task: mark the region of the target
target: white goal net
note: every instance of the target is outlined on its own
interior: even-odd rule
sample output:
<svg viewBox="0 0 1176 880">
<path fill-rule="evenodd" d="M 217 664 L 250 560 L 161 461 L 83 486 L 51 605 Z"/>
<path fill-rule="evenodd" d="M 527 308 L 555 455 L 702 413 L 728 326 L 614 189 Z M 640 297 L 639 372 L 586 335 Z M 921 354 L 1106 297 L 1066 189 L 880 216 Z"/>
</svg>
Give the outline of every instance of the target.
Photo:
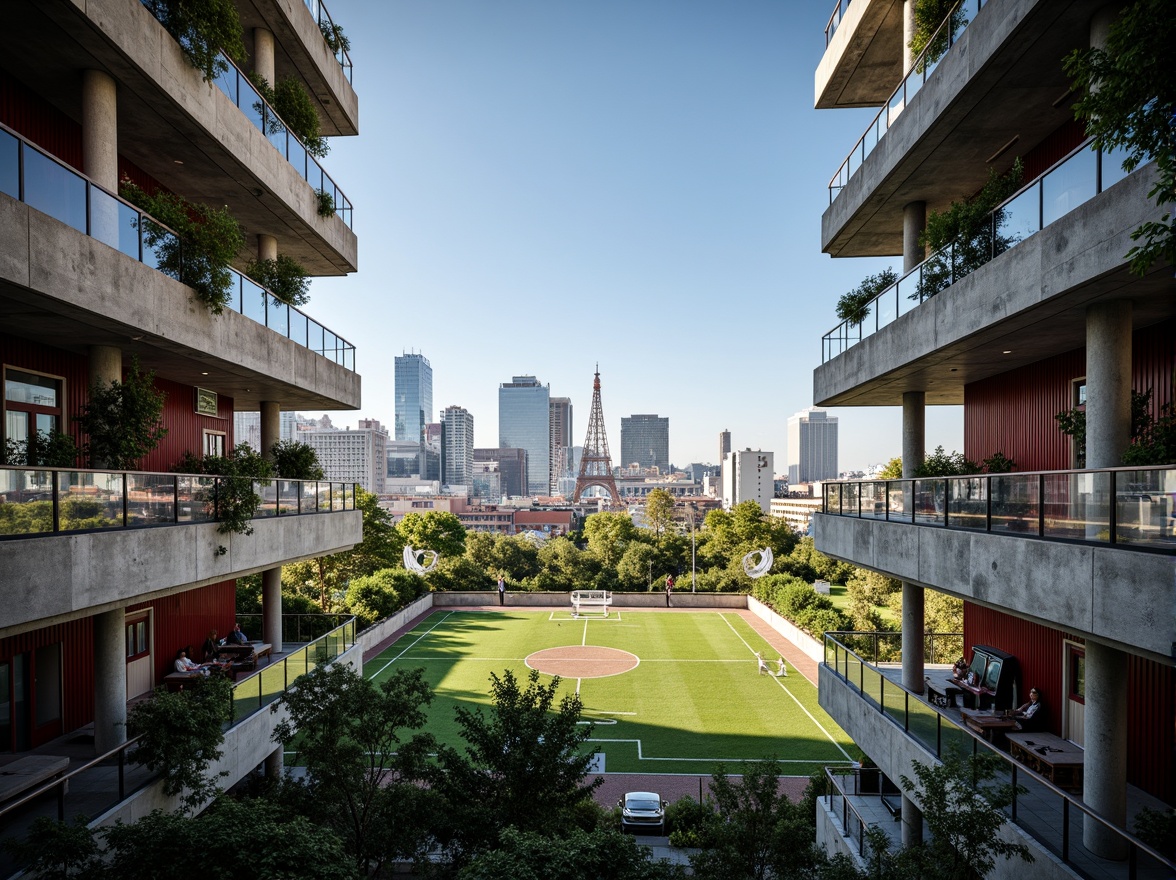
<svg viewBox="0 0 1176 880">
<path fill-rule="evenodd" d="M 612 602 L 612 596 L 608 591 L 600 590 L 576 590 L 571 593 L 571 603 L 573 607 L 572 617 L 577 617 L 595 614 L 599 614 L 604 617 L 608 617 L 608 608 Z"/>
</svg>

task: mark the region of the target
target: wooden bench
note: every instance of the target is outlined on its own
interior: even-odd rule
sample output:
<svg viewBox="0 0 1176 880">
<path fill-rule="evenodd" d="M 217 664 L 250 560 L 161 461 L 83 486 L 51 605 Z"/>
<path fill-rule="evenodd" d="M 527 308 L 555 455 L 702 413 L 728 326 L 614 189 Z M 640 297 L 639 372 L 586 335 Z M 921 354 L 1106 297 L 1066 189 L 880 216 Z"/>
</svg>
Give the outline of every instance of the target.
<svg viewBox="0 0 1176 880">
<path fill-rule="evenodd" d="M 0 801 L 6 801 L 48 780 L 62 776 L 69 768 L 69 758 L 49 755 L 29 755 L 0 767 Z"/>
<path fill-rule="evenodd" d="M 1075 744 L 1051 733 L 1040 732 L 1007 733 L 1011 755 L 1017 760 L 1061 788 L 1076 791 L 1082 791 L 1084 770 L 1084 750 Z"/>
</svg>

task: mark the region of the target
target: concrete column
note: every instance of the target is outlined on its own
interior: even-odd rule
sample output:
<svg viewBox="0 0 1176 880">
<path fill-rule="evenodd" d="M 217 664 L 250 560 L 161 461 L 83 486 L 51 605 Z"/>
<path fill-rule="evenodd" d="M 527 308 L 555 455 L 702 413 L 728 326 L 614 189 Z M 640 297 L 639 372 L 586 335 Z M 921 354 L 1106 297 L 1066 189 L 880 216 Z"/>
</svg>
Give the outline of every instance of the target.
<svg viewBox="0 0 1176 880">
<path fill-rule="evenodd" d="M 903 209 L 903 274 L 907 273 L 924 260 L 926 255 L 924 247 L 919 243 L 919 239 L 926 226 L 926 201 L 914 201 L 905 205 Z"/>
<path fill-rule="evenodd" d="M 926 444 L 925 439 L 925 392 L 919 391 L 903 392 L 902 439 L 902 474 L 904 479 L 911 479 L 924 461 Z"/>
<path fill-rule="evenodd" d="M 1120 8 L 1116 5 L 1107 5 L 1098 10 L 1092 17 L 1090 27 L 1090 47 L 1100 49 L 1105 47 L 1109 34 L 1110 28 L 1120 14 Z"/>
<path fill-rule="evenodd" d="M 278 402 L 262 400 L 260 406 L 260 439 L 262 447 L 262 455 L 268 460 L 272 461 L 271 449 L 280 439 L 280 406 Z"/>
<path fill-rule="evenodd" d="M 123 377 L 122 366 L 122 350 L 115 346 L 91 345 L 88 350 L 89 360 L 89 376 L 91 385 L 98 382 L 105 384 L 116 381 L 121 383 Z"/>
<path fill-rule="evenodd" d="M 904 847 L 918 846 L 923 844 L 923 816 L 921 811 L 907 795 L 903 794 L 901 800 L 901 840 Z"/>
<path fill-rule="evenodd" d="M 924 603 L 923 588 L 903 581 L 902 645 L 903 685 L 914 693 L 924 693 Z M 903 478 L 911 479 L 923 460 L 925 447 L 925 392 L 912 391 L 903 393 Z"/>
<path fill-rule="evenodd" d="M 82 128 L 83 170 L 94 182 L 107 189 L 116 192 L 118 187 L 117 91 L 114 79 L 103 71 L 88 69 L 83 71 L 82 92 Z"/>
<path fill-rule="evenodd" d="M 280 745 L 266 757 L 264 764 L 264 772 L 266 777 L 272 780 L 277 780 L 282 776 L 284 767 L 284 760 L 283 747 Z"/>
<path fill-rule="evenodd" d="M 1084 718 L 1085 751 L 1084 766 L 1083 801 L 1107 819 L 1121 827 L 1126 824 L 1127 710 L 1128 654 L 1089 640 L 1086 644 L 1085 670 L 1086 702 Z M 1122 859 L 1127 857 L 1127 848 L 1121 838 L 1095 822 L 1084 822 L 1083 844 L 1094 853 L 1108 859 Z"/>
<path fill-rule="evenodd" d="M 281 572 L 281 566 L 262 571 L 262 607 L 263 641 L 272 644 L 273 655 L 284 653 L 282 638 Z"/>
<path fill-rule="evenodd" d="M 903 57 L 903 75 L 909 72 L 914 62 L 914 55 L 910 47 L 916 28 L 915 11 L 916 0 L 903 0 L 903 43 L 902 47 Z"/>
<path fill-rule="evenodd" d="M 274 36 L 269 30 L 262 28 L 253 28 L 254 42 L 253 65 L 254 72 L 265 78 L 272 88 L 275 84 L 275 59 Z"/>
<path fill-rule="evenodd" d="M 1117 467 L 1130 441 L 1131 409 L 1132 325 L 1132 305 L 1129 299 L 1096 303 L 1086 309 L 1086 366 L 1087 370 L 1086 423 L 1086 468 Z"/>
<path fill-rule="evenodd" d="M 277 243 L 277 239 L 273 236 L 266 234 L 258 233 L 258 261 L 272 260 L 276 260 L 278 255 Z"/>
<path fill-rule="evenodd" d="M 94 733 L 96 754 L 103 754 L 126 741 L 126 717 L 127 695 L 124 630 L 125 616 L 122 608 L 93 616 L 94 678 Z"/>
</svg>

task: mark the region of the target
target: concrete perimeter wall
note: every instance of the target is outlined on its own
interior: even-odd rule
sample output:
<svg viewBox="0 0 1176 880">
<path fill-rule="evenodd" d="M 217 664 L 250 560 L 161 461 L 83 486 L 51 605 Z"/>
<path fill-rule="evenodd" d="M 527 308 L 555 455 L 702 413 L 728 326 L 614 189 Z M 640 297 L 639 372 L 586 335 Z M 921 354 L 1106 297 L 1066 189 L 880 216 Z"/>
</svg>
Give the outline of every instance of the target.
<svg viewBox="0 0 1176 880">
<path fill-rule="evenodd" d="M 746 599 L 748 609 L 766 622 L 776 631 L 802 650 L 805 654 L 818 663 L 822 663 L 824 659 L 824 648 L 822 643 L 808 634 L 764 604 L 749 595 Z"/>
<path fill-rule="evenodd" d="M 671 599 L 671 608 L 747 608 L 745 594 L 718 593 L 687 593 L 675 591 Z M 571 608 L 571 592 L 516 592 L 506 591 L 506 607 L 550 607 Z M 468 591 L 438 592 L 433 594 L 433 607 L 485 606 L 498 604 L 497 589 L 484 591 Z M 652 593 L 612 593 L 612 608 L 666 608 L 664 590 Z"/>
<path fill-rule="evenodd" d="M 357 639 L 363 653 L 366 653 L 417 617 L 425 613 L 434 606 L 434 593 L 429 593 L 406 606 L 390 617 L 380 621 L 359 633 Z"/>
</svg>

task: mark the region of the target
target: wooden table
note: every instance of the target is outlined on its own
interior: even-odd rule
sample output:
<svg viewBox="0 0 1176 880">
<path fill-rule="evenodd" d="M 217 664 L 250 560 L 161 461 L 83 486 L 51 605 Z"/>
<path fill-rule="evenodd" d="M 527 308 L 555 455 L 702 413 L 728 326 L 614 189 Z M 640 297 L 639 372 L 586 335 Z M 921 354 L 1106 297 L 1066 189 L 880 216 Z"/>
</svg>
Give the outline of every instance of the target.
<svg viewBox="0 0 1176 880">
<path fill-rule="evenodd" d="M 1053 734 L 1041 732 L 1019 732 L 1007 734 L 1011 755 L 1031 769 L 1061 788 L 1079 792 L 1083 788 L 1084 750 L 1075 744 Z"/>
<path fill-rule="evenodd" d="M 964 692 L 955 680 L 947 676 L 925 676 L 925 687 L 930 697 L 931 702 L 944 708 L 955 706 L 955 697 Z"/>
<path fill-rule="evenodd" d="M 0 767 L 0 801 L 8 800 L 48 780 L 61 777 L 68 770 L 70 761 L 68 757 L 48 755 L 28 755 Z"/>
<path fill-rule="evenodd" d="M 983 736 L 988 741 L 998 744 L 1005 734 L 1016 729 L 1017 719 L 988 711 L 966 709 L 961 709 L 961 714 L 969 728 Z"/>
</svg>

